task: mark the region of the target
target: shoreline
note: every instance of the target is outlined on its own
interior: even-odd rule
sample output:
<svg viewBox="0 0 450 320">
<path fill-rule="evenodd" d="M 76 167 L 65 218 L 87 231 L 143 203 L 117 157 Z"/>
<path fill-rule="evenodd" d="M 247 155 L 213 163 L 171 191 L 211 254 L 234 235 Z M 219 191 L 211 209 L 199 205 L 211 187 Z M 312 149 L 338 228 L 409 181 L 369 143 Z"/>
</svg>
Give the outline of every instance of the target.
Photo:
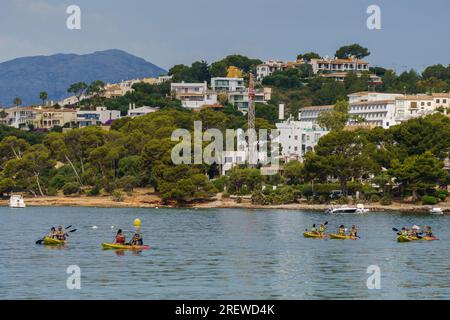
<svg viewBox="0 0 450 320">
<path fill-rule="evenodd" d="M 81 207 L 114 208 L 184 208 L 207 209 L 266 209 L 291 210 L 324 211 L 332 205 L 329 204 L 313 204 L 301 203 L 277 205 L 255 205 L 245 198 L 240 204 L 231 199 L 221 199 L 220 196 L 215 200 L 208 202 L 196 203 L 188 204 L 184 206 L 168 205 L 164 205 L 161 200 L 156 194 L 147 192 L 146 190 L 139 190 L 130 196 L 126 196 L 123 202 L 116 202 L 109 196 L 102 196 L 90 197 L 86 196 L 68 197 L 63 196 L 29 197 L 25 197 L 25 201 L 28 207 Z M 371 211 L 378 212 L 426 213 L 432 206 L 427 206 L 412 204 L 395 202 L 388 206 L 384 206 L 379 204 L 366 204 L 365 207 Z M 450 201 L 437 205 L 442 208 L 445 214 L 450 214 Z M 8 206 L 8 200 L 0 200 L 0 206 Z M 334 206 L 339 208 L 339 205 Z"/>
</svg>

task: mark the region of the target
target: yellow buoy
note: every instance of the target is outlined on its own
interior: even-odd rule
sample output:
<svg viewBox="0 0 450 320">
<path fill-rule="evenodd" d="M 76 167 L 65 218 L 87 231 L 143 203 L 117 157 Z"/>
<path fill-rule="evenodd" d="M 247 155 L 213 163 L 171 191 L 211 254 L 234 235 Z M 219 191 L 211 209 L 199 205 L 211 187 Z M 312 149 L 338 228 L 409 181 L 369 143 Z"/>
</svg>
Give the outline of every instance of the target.
<svg viewBox="0 0 450 320">
<path fill-rule="evenodd" d="M 140 227 L 141 225 L 141 220 L 137 218 L 137 219 L 134 220 L 133 225 L 136 227 Z"/>
</svg>

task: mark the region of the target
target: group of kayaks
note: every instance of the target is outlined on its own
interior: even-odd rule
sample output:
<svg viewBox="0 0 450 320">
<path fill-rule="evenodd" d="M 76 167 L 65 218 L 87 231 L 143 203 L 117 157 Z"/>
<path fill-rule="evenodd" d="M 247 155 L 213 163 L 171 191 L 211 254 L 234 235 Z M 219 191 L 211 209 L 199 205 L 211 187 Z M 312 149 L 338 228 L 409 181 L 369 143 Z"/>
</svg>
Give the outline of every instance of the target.
<svg viewBox="0 0 450 320">
<path fill-rule="evenodd" d="M 306 238 L 324 239 L 327 238 L 339 240 L 356 240 L 359 238 L 349 235 L 329 234 L 322 234 L 311 232 L 304 232 L 303 236 Z"/>
<path fill-rule="evenodd" d="M 132 250 L 137 251 L 146 250 L 150 249 L 150 246 L 142 244 L 142 237 L 139 232 L 141 224 L 141 220 L 137 219 L 134 222 L 134 227 L 136 228 L 136 232 L 131 242 L 132 243 L 125 243 L 125 238 L 120 229 L 117 233 L 115 243 L 102 243 L 101 245 L 103 249 L 108 250 Z M 66 232 L 66 230 L 70 229 L 72 226 L 67 227 L 64 231 L 60 225 L 57 233 L 55 228 L 53 227 L 50 234 L 46 236 L 42 239 L 36 241 L 36 244 L 41 244 L 47 246 L 57 246 L 61 247 L 68 244 L 67 238 L 69 234 L 77 231 L 76 229 Z M 138 241 L 133 241 L 136 236 Z M 118 242 L 120 238 L 121 242 L 119 244 Z"/>
<path fill-rule="evenodd" d="M 312 230 L 306 230 L 303 234 L 304 238 L 317 239 L 327 239 L 325 238 L 340 240 L 357 240 L 360 238 L 357 232 L 356 226 L 353 226 L 350 233 L 346 233 L 347 229 L 342 225 L 338 228 L 338 233 L 334 233 L 328 234 L 325 233 L 325 226 L 329 223 L 327 222 L 321 225 L 318 230 L 314 224 Z M 424 228 L 424 232 L 420 232 L 421 227 L 415 226 L 411 229 L 413 230 L 412 234 L 409 229 L 403 228 L 401 231 L 393 227 L 393 231 L 397 232 L 397 241 L 401 243 L 407 242 L 420 241 L 432 241 L 439 240 L 432 232 L 431 227 Z"/>
</svg>

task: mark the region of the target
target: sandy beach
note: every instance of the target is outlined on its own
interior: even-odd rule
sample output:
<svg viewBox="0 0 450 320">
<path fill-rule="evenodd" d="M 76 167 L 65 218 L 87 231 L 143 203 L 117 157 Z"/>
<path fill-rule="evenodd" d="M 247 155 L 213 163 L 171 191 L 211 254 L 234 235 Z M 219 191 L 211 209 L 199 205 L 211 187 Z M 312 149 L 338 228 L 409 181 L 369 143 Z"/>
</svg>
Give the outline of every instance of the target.
<svg viewBox="0 0 450 320">
<path fill-rule="evenodd" d="M 120 208 L 153 208 L 157 207 L 162 208 L 164 207 L 169 208 L 180 207 L 175 204 L 164 204 L 159 196 L 155 193 L 148 189 L 136 189 L 132 195 L 126 195 L 123 201 L 120 202 L 114 201 L 112 197 L 106 195 L 90 197 L 86 196 L 55 196 L 37 197 L 25 196 L 25 201 L 28 206 L 52 206 L 85 207 Z M 242 199 L 242 203 L 238 203 L 233 198 L 222 199 L 220 193 L 216 199 L 208 202 L 186 204 L 186 207 L 195 208 L 232 208 L 255 209 L 273 209 L 296 210 L 302 210 L 323 211 L 332 205 L 327 204 L 315 204 L 301 203 L 278 205 L 255 205 L 251 203 L 249 199 Z M 415 204 L 395 202 L 388 206 L 379 205 L 379 203 L 365 204 L 365 207 L 373 211 L 378 211 L 382 212 L 389 211 L 414 212 L 426 212 L 432 207 Z M 437 206 L 443 209 L 445 213 L 450 213 L 450 202 L 441 203 Z M 0 206 L 7 206 L 9 201 L 0 199 Z"/>
</svg>

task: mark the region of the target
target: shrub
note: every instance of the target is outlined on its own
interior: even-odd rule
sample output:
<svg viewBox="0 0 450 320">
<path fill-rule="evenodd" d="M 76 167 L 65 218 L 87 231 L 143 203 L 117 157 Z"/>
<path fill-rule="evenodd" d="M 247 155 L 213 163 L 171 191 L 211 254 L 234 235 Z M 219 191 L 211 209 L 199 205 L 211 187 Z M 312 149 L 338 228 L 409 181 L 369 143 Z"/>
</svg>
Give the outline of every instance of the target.
<svg viewBox="0 0 450 320">
<path fill-rule="evenodd" d="M 68 183 L 64 185 L 63 190 L 63 194 L 67 196 L 68 195 L 78 194 L 80 191 L 80 186 L 76 183 Z"/>
<path fill-rule="evenodd" d="M 374 203 L 379 202 L 380 202 L 381 199 L 380 196 L 376 195 L 377 194 L 372 194 L 370 197 L 370 202 Z"/>
<path fill-rule="evenodd" d="M 229 198 L 230 196 L 230 194 L 229 193 L 225 191 L 224 193 L 223 191 L 222 198 Z"/>
<path fill-rule="evenodd" d="M 118 191 L 114 191 L 112 194 L 112 197 L 113 201 L 118 202 L 123 202 L 125 198 L 122 192 Z"/>
<path fill-rule="evenodd" d="M 446 190 L 436 190 L 435 195 L 438 198 L 442 201 L 445 201 L 448 196 L 449 196 L 449 192 Z"/>
<path fill-rule="evenodd" d="M 89 196 L 98 196 L 100 193 L 100 188 L 99 186 L 95 186 L 89 190 L 87 194 Z"/>
<path fill-rule="evenodd" d="M 434 205 L 438 203 L 438 198 L 437 198 L 433 196 L 430 196 L 427 195 L 423 196 L 421 200 L 422 202 L 422 204 L 427 205 Z"/>
<path fill-rule="evenodd" d="M 347 205 L 349 203 L 349 199 L 346 197 L 342 197 L 340 198 L 335 202 L 338 204 L 343 205 Z"/>
<path fill-rule="evenodd" d="M 240 204 L 241 202 L 242 204 L 242 199 L 243 198 L 239 197 L 236 199 L 236 203 Z"/>
<path fill-rule="evenodd" d="M 133 176 L 128 175 L 121 178 L 118 183 L 118 186 L 123 189 L 127 192 L 132 192 L 134 188 L 138 186 L 138 179 L 134 176 Z"/>
<path fill-rule="evenodd" d="M 392 203 L 392 198 L 388 195 L 383 196 L 380 200 L 380 204 L 385 206 L 387 205 L 391 205 Z"/>
</svg>

